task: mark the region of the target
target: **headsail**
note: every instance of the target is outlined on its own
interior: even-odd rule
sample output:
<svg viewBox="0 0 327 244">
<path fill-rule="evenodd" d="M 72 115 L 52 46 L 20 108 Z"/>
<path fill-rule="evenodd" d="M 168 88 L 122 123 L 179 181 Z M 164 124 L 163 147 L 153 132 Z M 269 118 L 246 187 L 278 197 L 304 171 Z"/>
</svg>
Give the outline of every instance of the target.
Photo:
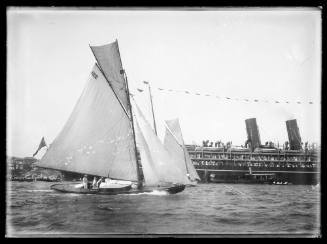
<svg viewBox="0 0 327 244">
<path fill-rule="evenodd" d="M 91 49 L 98 63 L 106 78 L 112 87 L 117 96 L 124 108 L 130 116 L 129 110 L 127 90 L 126 82 L 124 78 L 124 72 L 121 60 L 117 41 L 114 42 L 109 44 L 98 46 L 90 46 Z"/>
<path fill-rule="evenodd" d="M 133 104 L 135 119 L 134 119 L 136 126 L 136 140 L 138 144 L 141 155 L 142 168 L 143 170 L 146 185 L 155 185 L 160 184 L 164 182 L 177 183 L 187 184 L 189 181 L 186 176 L 175 164 L 174 160 L 155 134 L 149 123 L 146 120 L 140 109 L 134 100 Z"/>
<path fill-rule="evenodd" d="M 117 179 L 137 181 L 136 160 L 133 134 L 130 120 L 125 113 L 111 88 L 97 65 L 94 65 L 85 88 L 66 124 L 38 165 L 42 167 L 87 174 L 95 175 Z"/>
<path fill-rule="evenodd" d="M 178 119 L 172 119 L 174 120 L 170 120 L 166 121 L 167 128 L 166 129 L 164 141 L 164 145 L 167 149 L 172 155 L 175 155 L 176 160 L 176 164 L 185 174 L 189 174 L 192 181 L 193 180 L 200 180 L 200 178 L 197 173 L 192 163 L 188 152 L 185 146 L 181 130 Z"/>
</svg>

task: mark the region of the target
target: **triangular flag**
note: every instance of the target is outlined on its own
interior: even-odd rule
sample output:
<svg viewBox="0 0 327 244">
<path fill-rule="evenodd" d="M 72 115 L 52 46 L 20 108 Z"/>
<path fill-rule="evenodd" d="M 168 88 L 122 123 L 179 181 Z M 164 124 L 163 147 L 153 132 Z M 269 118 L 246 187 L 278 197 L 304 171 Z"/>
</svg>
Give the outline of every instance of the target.
<svg viewBox="0 0 327 244">
<path fill-rule="evenodd" d="M 37 154 L 40 149 L 45 146 L 47 147 L 46 143 L 44 139 L 44 137 L 42 137 L 41 141 L 37 150 L 33 155 L 33 157 Z"/>
</svg>

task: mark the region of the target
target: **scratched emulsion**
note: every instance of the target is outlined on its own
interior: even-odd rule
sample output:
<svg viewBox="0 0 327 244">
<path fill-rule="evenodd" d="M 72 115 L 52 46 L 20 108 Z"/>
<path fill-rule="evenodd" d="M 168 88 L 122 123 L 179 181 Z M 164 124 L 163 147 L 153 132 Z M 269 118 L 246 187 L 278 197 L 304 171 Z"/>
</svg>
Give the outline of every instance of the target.
<svg viewBox="0 0 327 244">
<path fill-rule="evenodd" d="M 14 236 L 30 234 L 71 234 L 94 233 L 157 234 L 195 234 L 199 233 L 214 234 L 293 234 L 297 233 L 317 236 L 320 232 L 320 187 L 295 185 L 256 185 L 234 184 L 200 184 L 196 187 L 187 188 L 179 194 L 169 195 L 158 192 L 147 194 L 119 195 L 113 196 L 66 194 L 49 190 L 50 182 L 10 182 L 7 199 L 7 236 Z"/>
</svg>

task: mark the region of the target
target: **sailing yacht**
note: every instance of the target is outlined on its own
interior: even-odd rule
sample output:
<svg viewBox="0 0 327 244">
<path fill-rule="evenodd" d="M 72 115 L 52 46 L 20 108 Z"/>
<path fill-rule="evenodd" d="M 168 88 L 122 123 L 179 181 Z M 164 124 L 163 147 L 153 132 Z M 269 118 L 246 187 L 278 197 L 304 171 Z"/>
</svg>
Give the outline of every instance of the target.
<svg viewBox="0 0 327 244">
<path fill-rule="evenodd" d="M 102 188 L 88 189 L 80 188 L 78 183 L 63 183 L 51 185 L 51 189 L 63 192 L 94 194 L 123 194 L 149 192 L 154 190 L 165 191 L 169 193 L 177 193 L 183 191 L 188 180 L 185 174 L 176 164 L 175 156 L 168 151 L 154 132 L 135 101 L 131 101 L 128 86 L 128 80 L 121 61 L 117 39 L 114 43 L 98 46 L 90 46 L 96 60 L 84 89 L 68 120 L 45 154 L 37 165 L 38 167 L 102 177 L 110 178 L 109 184 Z M 137 187 L 133 188 L 134 183 Z"/>
<path fill-rule="evenodd" d="M 200 178 L 195 169 L 185 145 L 184 142 L 180 125 L 178 118 L 171 120 L 165 121 L 166 131 L 165 133 L 164 144 L 165 147 L 173 158 L 177 167 L 186 175 L 188 179 L 186 185 L 189 186 L 196 186 Z M 153 122 L 153 129 L 155 134 L 157 135 L 157 131 L 154 112 L 153 105 L 151 89 L 149 82 L 143 81 L 148 87 L 152 114 Z"/>
<path fill-rule="evenodd" d="M 165 121 L 166 128 L 164 140 L 164 145 L 175 160 L 175 163 L 179 168 L 188 178 L 187 186 L 196 186 L 198 181 L 200 181 L 200 178 L 195 169 L 192 163 L 188 152 L 185 146 L 180 125 L 178 119 L 173 119 Z"/>
</svg>

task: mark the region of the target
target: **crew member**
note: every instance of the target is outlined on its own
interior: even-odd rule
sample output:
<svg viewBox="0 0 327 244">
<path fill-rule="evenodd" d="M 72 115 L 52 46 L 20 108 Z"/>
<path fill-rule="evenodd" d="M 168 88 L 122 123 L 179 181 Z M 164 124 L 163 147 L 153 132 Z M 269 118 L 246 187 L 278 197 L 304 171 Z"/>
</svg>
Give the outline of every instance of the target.
<svg viewBox="0 0 327 244">
<path fill-rule="evenodd" d="M 87 175 L 84 175 L 83 179 L 82 180 L 84 189 L 88 189 L 88 184 Z"/>
<path fill-rule="evenodd" d="M 104 181 L 104 178 L 102 177 L 96 182 L 98 183 L 96 183 L 98 188 L 100 188 L 100 184 Z"/>
<path fill-rule="evenodd" d="M 94 188 L 97 188 L 97 179 L 95 176 L 92 183 L 92 187 Z"/>
</svg>

